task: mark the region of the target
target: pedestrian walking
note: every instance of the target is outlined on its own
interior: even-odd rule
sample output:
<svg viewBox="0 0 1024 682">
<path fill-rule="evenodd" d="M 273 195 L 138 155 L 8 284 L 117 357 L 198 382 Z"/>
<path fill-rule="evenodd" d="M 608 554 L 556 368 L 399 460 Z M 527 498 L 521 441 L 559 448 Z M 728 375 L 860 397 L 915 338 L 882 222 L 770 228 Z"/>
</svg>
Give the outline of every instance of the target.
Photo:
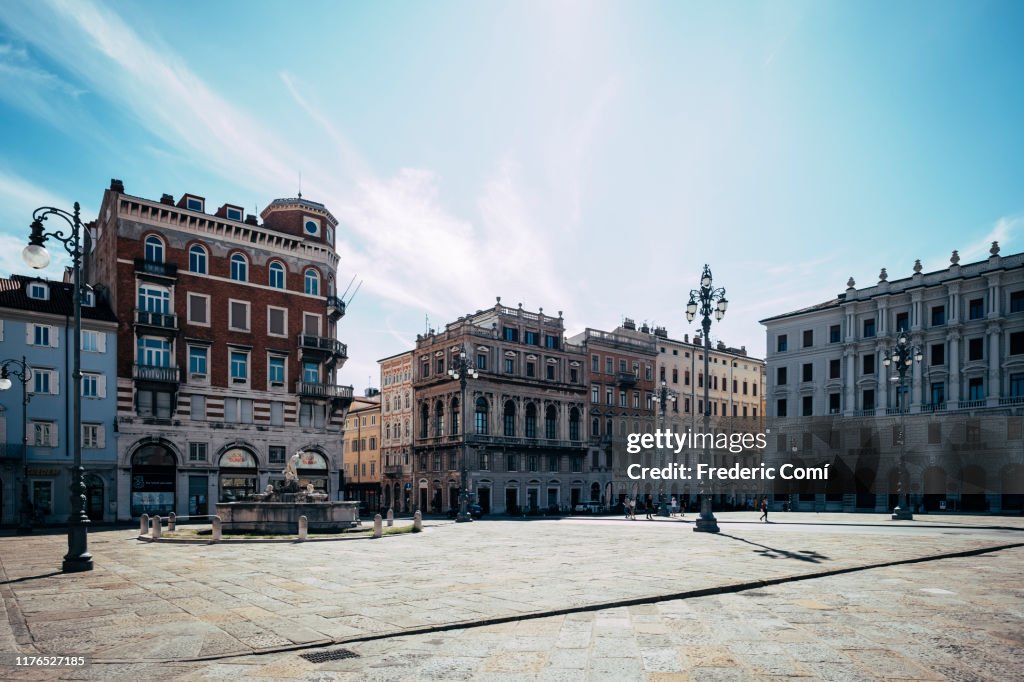
<svg viewBox="0 0 1024 682">
<path fill-rule="evenodd" d="M 768 505 L 767 498 L 766 496 L 761 499 L 760 509 L 762 513 L 760 519 L 767 523 L 768 521 Z"/>
<path fill-rule="evenodd" d="M 624 514 L 624 518 L 628 520 L 630 517 L 630 498 L 625 498 L 623 502 Z"/>
<path fill-rule="evenodd" d="M 629 518 L 634 521 L 636 518 L 635 512 L 636 508 L 636 503 L 637 503 L 635 498 L 631 498 L 629 502 Z"/>
<path fill-rule="evenodd" d="M 649 500 L 645 500 L 645 504 L 646 518 L 648 520 L 653 520 L 653 506 L 652 501 L 648 499 Z"/>
<path fill-rule="evenodd" d="M 672 496 L 670 503 L 670 516 L 675 517 L 677 510 L 677 506 L 678 502 L 676 496 Z"/>
</svg>

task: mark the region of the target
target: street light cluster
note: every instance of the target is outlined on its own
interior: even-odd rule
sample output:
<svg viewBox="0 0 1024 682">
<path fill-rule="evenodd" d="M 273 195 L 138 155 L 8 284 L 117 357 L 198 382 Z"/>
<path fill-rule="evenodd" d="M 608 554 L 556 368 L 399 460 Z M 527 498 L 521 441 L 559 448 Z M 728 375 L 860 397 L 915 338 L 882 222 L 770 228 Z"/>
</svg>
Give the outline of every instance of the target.
<svg viewBox="0 0 1024 682">
<path fill-rule="evenodd" d="M 447 373 L 452 380 L 459 381 L 460 389 L 460 403 L 459 407 L 462 436 L 461 471 L 460 476 L 459 509 L 456 522 L 472 522 L 472 516 L 468 509 L 468 478 L 467 455 L 467 442 L 468 434 L 465 417 L 466 411 L 466 391 L 468 378 L 479 379 L 479 372 L 467 358 L 467 355 L 463 349 L 453 360 Z"/>
<path fill-rule="evenodd" d="M 905 443 L 906 439 L 904 409 L 902 405 L 902 400 L 907 372 L 915 362 L 920 363 L 923 359 L 923 354 L 920 348 L 909 343 L 907 336 L 901 332 L 895 346 L 883 359 L 883 365 L 887 367 L 894 366 L 897 374 L 889 379 L 897 385 L 897 411 L 900 421 L 900 445 L 897 486 L 897 506 L 893 509 L 892 520 L 912 520 L 912 510 L 906 497 L 906 487 L 904 482 L 905 472 Z"/>
</svg>

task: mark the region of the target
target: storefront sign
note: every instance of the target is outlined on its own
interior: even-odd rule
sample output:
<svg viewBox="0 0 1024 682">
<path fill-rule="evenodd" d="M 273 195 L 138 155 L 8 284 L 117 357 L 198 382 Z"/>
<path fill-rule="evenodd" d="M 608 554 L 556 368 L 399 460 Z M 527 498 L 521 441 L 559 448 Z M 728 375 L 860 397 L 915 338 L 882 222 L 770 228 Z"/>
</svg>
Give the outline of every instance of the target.
<svg viewBox="0 0 1024 682">
<path fill-rule="evenodd" d="M 53 468 L 31 468 L 27 469 L 27 476 L 53 477 L 59 475 L 59 469 Z"/>
<path fill-rule="evenodd" d="M 256 469 L 256 463 L 252 454 L 245 450 L 238 448 L 226 451 L 220 458 L 220 466 L 223 468 L 245 468 Z"/>
</svg>

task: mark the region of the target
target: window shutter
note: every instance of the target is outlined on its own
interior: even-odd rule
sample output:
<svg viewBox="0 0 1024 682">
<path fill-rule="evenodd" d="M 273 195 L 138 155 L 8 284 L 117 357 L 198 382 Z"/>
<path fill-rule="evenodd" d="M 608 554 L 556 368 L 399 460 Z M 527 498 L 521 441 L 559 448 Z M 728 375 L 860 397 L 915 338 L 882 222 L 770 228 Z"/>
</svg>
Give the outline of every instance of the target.
<svg viewBox="0 0 1024 682">
<path fill-rule="evenodd" d="M 50 372 L 51 382 L 49 388 L 49 393 L 55 395 L 60 394 L 60 374 L 58 370 L 54 370 Z"/>
<path fill-rule="evenodd" d="M 97 428 L 97 448 L 101 449 L 105 448 L 105 425 L 101 423 Z"/>
<path fill-rule="evenodd" d="M 55 423 L 51 423 L 49 427 L 50 446 L 54 448 L 58 447 L 58 435 L 56 425 Z"/>
<path fill-rule="evenodd" d="M 97 349 L 99 353 L 106 353 L 106 333 L 102 332 L 97 333 L 98 340 L 97 345 Z"/>
<path fill-rule="evenodd" d="M 59 347 L 59 337 L 57 328 L 50 326 L 49 329 L 49 335 L 50 347 L 57 348 Z"/>
<path fill-rule="evenodd" d="M 34 331 L 35 325 L 30 323 L 25 325 L 26 337 L 25 345 L 34 345 Z"/>
<path fill-rule="evenodd" d="M 97 398 L 106 398 L 106 376 L 101 374 L 97 376 Z"/>
</svg>

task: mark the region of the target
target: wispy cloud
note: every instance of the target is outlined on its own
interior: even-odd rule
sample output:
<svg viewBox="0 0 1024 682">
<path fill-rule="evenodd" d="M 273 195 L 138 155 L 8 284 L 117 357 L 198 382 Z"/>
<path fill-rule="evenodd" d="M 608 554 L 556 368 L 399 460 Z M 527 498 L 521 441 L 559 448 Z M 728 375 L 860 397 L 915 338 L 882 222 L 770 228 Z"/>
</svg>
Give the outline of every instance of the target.
<svg viewBox="0 0 1024 682">
<path fill-rule="evenodd" d="M 1007 254 L 1009 248 L 1014 242 L 1015 235 L 1024 225 L 1024 215 L 1013 215 L 1001 217 L 995 222 L 990 230 L 984 237 L 958 252 L 963 263 L 983 259 L 988 257 L 992 243 L 998 241 L 1002 252 Z"/>
<path fill-rule="evenodd" d="M 69 260 L 63 248 L 50 248 L 51 263 L 45 270 L 31 271 L 21 258 L 22 251 L 27 244 L 32 212 L 40 206 L 72 207 L 73 203 L 0 168 L 0 221 L 9 228 L 6 233 L 0 235 L 0 275 L 7 276 L 14 274 L 33 274 L 52 279 L 62 279 L 64 267 L 69 264 Z M 20 232 L 15 226 L 23 226 Z M 84 215 L 91 215 L 87 210 Z"/>
</svg>

